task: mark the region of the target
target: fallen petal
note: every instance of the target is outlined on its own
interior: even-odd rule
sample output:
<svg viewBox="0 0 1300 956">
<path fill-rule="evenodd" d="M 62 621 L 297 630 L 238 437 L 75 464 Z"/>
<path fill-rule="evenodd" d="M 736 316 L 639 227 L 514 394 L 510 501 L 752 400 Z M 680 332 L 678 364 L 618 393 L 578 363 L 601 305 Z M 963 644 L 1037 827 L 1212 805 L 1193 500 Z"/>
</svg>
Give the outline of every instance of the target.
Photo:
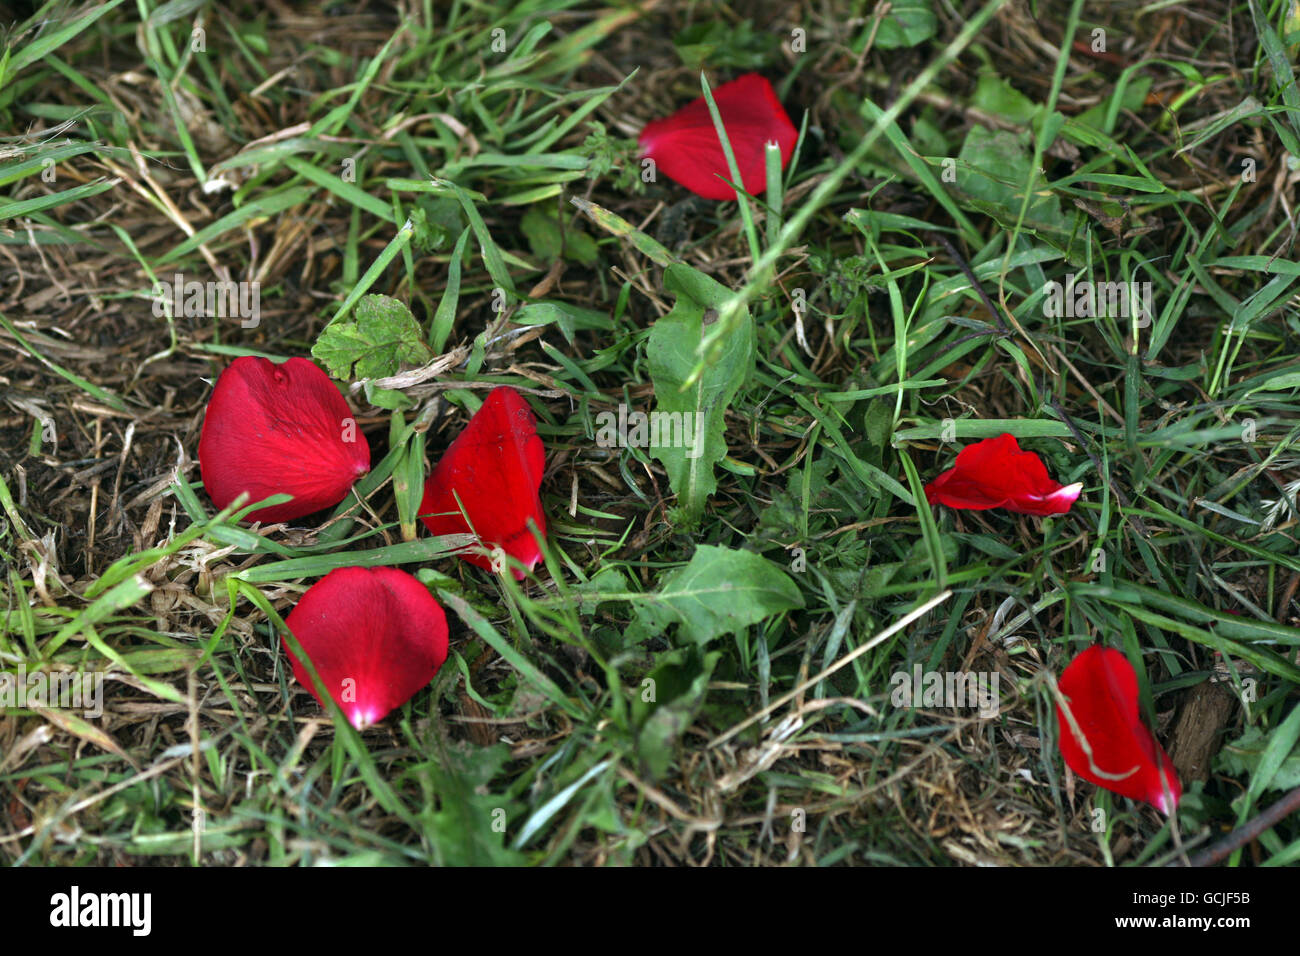
<svg viewBox="0 0 1300 956">
<path fill-rule="evenodd" d="M 448 630 L 444 611 L 425 586 L 408 573 L 392 568 L 337 568 L 308 589 L 285 621 L 314 665 L 328 692 L 358 730 L 378 722 L 428 684 L 446 659 L 448 651 Z M 296 680 L 321 701 L 311 677 L 286 640 L 285 645 Z"/>
<path fill-rule="evenodd" d="M 245 491 L 252 503 L 282 492 L 295 496 L 291 502 L 255 510 L 244 520 L 270 522 L 293 520 L 339 503 L 370 466 L 370 449 L 342 395 L 322 370 L 306 359 L 292 358 L 279 366 L 261 357 L 239 357 L 221 373 L 209 401 L 199 444 L 199 462 L 205 488 L 216 506 L 223 509 Z"/>
<path fill-rule="evenodd" d="M 1002 508 L 1018 513 L 1045 516 L 1067 513 L 1082 491 L 1082 482 L 1063 486 L 1051 479 L 1040 457 L 1033 452 L 1021 450 L 1014 436 L 1005 433 L 995 438 L 988 439 L 966 446 L 959 453 L 953 467 L 942 473 L 925 486 L 927 502 L 964 510 L 982 510 Z"/>
<path fill-rule="evenodd" d="M 703 95 L 667 117 L 647 123 L 639 137 L 641 156 L 651 159 L 666 176 L 703 198 L 723 200 L 736 198 L 726 157 Z M 745 192 L 761 196 L 766 188 L 766 143 L 775 142 L 780 148 L 782 170 L 792 157 L 798 134 L 767 78 L 751 72 L 711 91 L 737 164 Z"/>
<path fill-rule="evenodd" d="M 1181 797 L 1181 784 L 1169 757 L 1139 716 L 1137 675 L 1125 655 L 1117 650 L 1093 645 L 1078 655 L 1064 670 L 1057 685 L 1068 701 L 1069 711 L 1082 736 L 1077 733 L 1058 703 L 1059 748 L 1068 767 L 1081 778 L 1124 796 L 1151 803 L 1168 816 Z"/>
<path fill-rule="evenodd" d="M 419 515 L 434 535 L 477 534 L 482 545 L 490 549 L 498 547 L 531 570 L 542 559 L 539 546 L 528 526 L 530 517 L 544 537 L 546 525 L 538 493 L 545 468 L 545 449 L 536 429 L 536 419 L 527 403 L 515 389 L 502 385 L 491 391 L 476 414 L 443 455 L 426 484 Z M 467 552 L 461 556 L 469 562 L 488 571 L 495 571 L 491 557 Z M 524 573 L 514 568 L 515 577 L 522 579 Z"/>
</svg>

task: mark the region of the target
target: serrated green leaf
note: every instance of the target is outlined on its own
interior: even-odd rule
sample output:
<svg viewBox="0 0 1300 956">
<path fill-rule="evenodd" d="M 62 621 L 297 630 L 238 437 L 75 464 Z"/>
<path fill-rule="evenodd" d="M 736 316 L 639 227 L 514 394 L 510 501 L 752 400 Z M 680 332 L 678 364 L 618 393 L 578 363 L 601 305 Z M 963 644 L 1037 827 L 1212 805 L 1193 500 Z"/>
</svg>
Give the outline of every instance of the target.
<svg viewBox="0 0 1300 956">
<path fill-rule="evenodd" d="M 491 789 L 491 781 L 498 776 L 509 757 L 509 747 L 499 744 L 484 748 L 459 742 L 436 747 L 441 752 L 420 766 L 417 772 L 428 775 L 431 796 L 436 795 L 436 806 L 432 801 L 421 817 L 437 864 L 442 866 L 519 865 L 525 861 L 523 856 L 505 842 L 518 824 L 509 815 L 514 806 L 508 795 Z"/>
<path fill-rule="evenodd" d="M 989 215 L 1006 229 L 1014 229 L 1020 216 L 1024 190 L 1027 186 L 1034 192 L 1020 224 L 1021 230 L 1032 232 L 1065 254 L 1072 265 L 1082 263 L 1085 249 L 1083 229 L 1075 230 L 1071 217 L 1063 213 L 1058 197 L 1048 188 L 1041 169 L 1032 170 L 1026 136 L 1001 130 L 991 131 L 975 125 L 967 135 L 957 161 L 956 181 L 946 185 L 965 205 Z"/>
<path fill-rule="evenodd" d="M 675 643 L 702 647 L 717 638 L 757 623 L 772 615 L 804 606 L 803 597 L 793 580 L 776 565 L 756 553 L 701 544 L 688 564 L 665 576 L 659 590 L 640 598 L 636 616 L 628 632 L 636 640 L 662 633 L 675 623 L 678 627 Z"/>
<path fill-rule="evenodd" d="M 725 411 L 755 364 L 755 331 L 750 313 L 746 310 L 696 382 L 685 391 L 681 389 L 694 368 L 696 350 L 702 338 L 706 311 L 719 309 L 731 291 L 689 266 L 671 265 L 664 272 L 664 288 L 678 299 L 672 310 L 654 324 L 647 346 L 647 361 L 655 389 L 659 430 L 649 438 L 651 455 L 663 463 L 685 524 L 693 523 L 702 512 L 707 498 L 715 491 L 714 465 L 727 454 L 725 435 Z M 654 443 L 668 434 L 669 442 Z"/>
<path fill-rule="evenodd" d="M 405 365 L 423 365 L 432 359 L 433 353 L 425 343 L 420 326 L 410 311 L 401 301 L 385 295 L 369 294 L 359 300 L 354 310 L 352 321 L 338 322 L 324 328 L 312 350 L 313 356 L 326 366 L 331 375 L 342 380 L 357 378 L 380 378 L 394 375 Z"/>
</svg>

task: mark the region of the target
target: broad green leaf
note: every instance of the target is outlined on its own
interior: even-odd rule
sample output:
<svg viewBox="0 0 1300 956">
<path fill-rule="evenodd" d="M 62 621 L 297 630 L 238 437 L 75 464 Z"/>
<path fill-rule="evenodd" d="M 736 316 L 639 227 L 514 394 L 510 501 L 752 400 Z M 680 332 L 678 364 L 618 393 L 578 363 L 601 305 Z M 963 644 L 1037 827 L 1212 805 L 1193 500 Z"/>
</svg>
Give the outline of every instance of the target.
<svg viewBox="0 0 1300 956">
<path fill-rule="evenodd" d="M 762 547 L 767 542 L 784 543 L 807 540 L 809 513 L 831 507 L 832 494 L 829 477 L 835 466 L 834 457 L 822 454 L 810 463 L 788 471 L 787 487 L 772 494 L 771 501 L 760 513 L 759 520 L 750 538 L 751 544 Z"/>
<path fill-rule="evenodd" d="M 1215 770 L 1233 776 L 1254 779 L 1269 744 L 1269 738 L 1259 727 L 1251 727 L 1241 737 L 1225 744 L 1215 761 Z M 1300 786 L 1300 749 L 1292 751 L 1280 762 L 1266 789 L 1289 790 Z"/>
<path fill-rule="evenodd" d="M 425 253 L 438 251 L 449 245 L 453 239 L 465 229 L 463 212 L 459 203 L 451 197 L 419 195 L 410 216 L 414 231 L 412 242 L 416 249 Z"/>
<path fill-rule="evenodd" d="M 679 625 L 675 643 L 703 647 L 717 638 L 757 623 L 772 615 L 804 606 L 803 597 L 793 580 L 776 565 L 756 553 L 701 544 L 688 564 L 665 576 L 658 591 L 638 599 L 637 615 L 629 629 L 629 636 L 639 640 L 662 633 L 673 624 Z"/>
<path fill-rule="evenodd" d="M 428 799 L 421 820 L 435 861 L 439 866 L 520 865 L 526 860 L 506 843 L 515 823 L 509 812 L 517 807 L 506 793 L 493 791 L 490 784 L 510 758 L 509 747 L 500 743 L 489 747 L 475 747 L 466 742 L 446 744 L 440 742 L 434 746 L 438 754 L 416 768 L 415 777 L 427 779 Z"/>
<path fill-rule="evenodd" d="M 678 299 L 672 310 L 654 324 L 647 346 L 647 360 L 656 395 L 656 407 L 647 438 L 651 455 L 663 463 L 673 490 L 678 496 L 681 521 L 690 526 L 700 517 L 707 499 L 716 489 L 714 465 L 726 455 L 725 410 L 755 366 L 755 332 L 752 318 L 746 309 L 701 376 L 685 391 L 681 390 L 694 368 L 696 351 L 704 332 L 706 311 L 711 322 L 731 293 L 723 286 L 689 266 L 673 265 L 664 270 L 664 288 Z"/>
<path fill-rule="evenodd" d="M 765 30 L 754 31 L 750 20 L 743 20 L 736 24 L 724 19 L 702 19 L 673 36 L 673 46 L 688 71 L 696 74 L 706 67 L 715 69 L 730 67 L 740 70 L 752 70 L 759 69 L 770 63 L 780 43 L 775 33 Z"/>
<path fill-rule="evenodd" d="M 522 217 L 519 227 L 528 240 L 534 256 L 544 265 L 551 263 L 562 255 L 582 265 L 590 267 L 598 260 L 599 254 L 595 241 L 590 235 L 577 228 L 572 228 L 562 231 L 558 216 L 535 205 Z"/>
<path fill-rule="evenodd" d="M 630 584 L 625 574 L 618 567 L 606 566 L 600 569 L 586 582 L 574 583 L 571 587 L 572 592 L 579 598 L 580 613 L 584 615 L 594 615 L 602 602 L 624 599 L 630 590 Z"/>
<path fill-rule="evenodd" d="M 407 397 L 405 393 L 398 390 L 376 387 L 372 381 L 367 380 L 363 389 L 367 402 L 372 405 L 392 411 L 410 409 L 414 403 Z"/>
<path fill-rule="evenodd" d="M 635 692 L 633 711 L 637 732 L 637 747 L 642 773 L 651 779 L 658 779 L 666 773 L 671 765 L 675 743 L 690 726 L 706 694 L 708 682 L 722 653 L 680 649 L 661 656 L 658 663 Z"/>
<path fill-rule="evenodd" d="M 981 126 L 974 126 L 967 135 L 956 164 L 956 181 L 946 184 L 964 204 L 990 216 L 1006 229 L 1014 229 L 1019 218 L 1024 190 L 1028 184 L 1034 193 L 1020 225 L 1023 230 L 1033 233 L 1064 253 L 1073 265 L 1081 265 L 1085 249 L 1083 229 L 1076 231 L 1071 217 L 1062 212 L 1060 202 L 1047 186 L 1041 169 L 1032 169 L 1027 137 L 1006 131 L 990 131 Z"/>
<path fill-rule="evenodd" d="M 879 23 L 873 43 L 874 48 L 887 50 L 911 47 L 931 38 L 936 33 L 937 21 L 931 6 L 931 0 L 893 0 Z M 863 40 L 869 36 L 874 25 L 869 21 L 862 35 Z M 858 43 L 855 52 L 862 48 Z"/>
<path fill-rule="evenodd" d="M 353 379 L 353 369 L 357 378 L 381 378 L 396 374 L 403 365 L 423 365 L 433 358 L 432 352 L 425 343 L 420 325 L 403 302 L 385 295 L 368 294 L 356 304 L 353 321 L 336 322 L 323 330 L 312 350 L 313 356 L 326 366 L 331 375 L 341 380 Z"/>
<path fill-rule="evenodd" d="M 1022 125 L 1028 126 L 1041 110 L 1041 106 L 1036 104 L 1013 87 L 1010 83 L 993 72 L 986 70 L 980 74 L 975 92 L 972 99 L 972 105 L 983 111 L 1005 118 Z"/>
</svg>

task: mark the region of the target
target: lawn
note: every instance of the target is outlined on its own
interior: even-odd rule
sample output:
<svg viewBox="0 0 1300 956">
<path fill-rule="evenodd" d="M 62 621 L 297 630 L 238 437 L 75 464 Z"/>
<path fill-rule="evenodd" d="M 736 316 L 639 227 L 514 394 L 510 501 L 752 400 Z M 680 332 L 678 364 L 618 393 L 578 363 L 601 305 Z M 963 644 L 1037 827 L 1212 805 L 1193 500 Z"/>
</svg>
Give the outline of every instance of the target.
<svg viewBox="0 0 1300 956">
<path fill-rule="evenodd" d="M 523 1 L 274 4 L 50 0 L 0 13 L 0 673 L 97 688 L 95 703 L 0 697 L 0 862 L 22 865 L 476 865 L 1279 866 L 1300 862 L 1300 314 L 1296 203 L 1300 171 L 1300 17 L 1288 0 L 1096 4 L 1007 0 L 781 3 Z M 289 664 L 303 631 L 284 622 L 327 574 L 354 567 L 401 570 L 446 614 L 447 658 L 387 715 L 358 725 Z M 226 501 L 199 449 L 207 428 L 227 427 L 231 482 L 257 478 L 248 404 L 216 422 L 214 385 L 244 358 L 313 361 L 370 454 L 355 484 L 289 520 L 247 520 L 259 497 Z M 1113 713 L 1134 761 L 1171 761 L 1182 796 L 1096 785 L 1062 760 L 1060 703 L 1094 707 L 1063 673 L 1092 645 L 1114 650 Z M 481 469 L 479 522 L 514 513 L 535 564 L 426 524 L 425 485 L 442 459 Z M 544 451 L 543 471 L 452 446 L 510 386 Z M 1016 483 L 1026 468 L 1058 507 L 979 499 L 943 474 L 1007 435 L 1028 455 L 989 464 L 984 480 Z M 785 113 L 774 150 L 747 123 Z M 721 126 L 730 160 L 714 171 L 704 159 Z"/>
</svg>

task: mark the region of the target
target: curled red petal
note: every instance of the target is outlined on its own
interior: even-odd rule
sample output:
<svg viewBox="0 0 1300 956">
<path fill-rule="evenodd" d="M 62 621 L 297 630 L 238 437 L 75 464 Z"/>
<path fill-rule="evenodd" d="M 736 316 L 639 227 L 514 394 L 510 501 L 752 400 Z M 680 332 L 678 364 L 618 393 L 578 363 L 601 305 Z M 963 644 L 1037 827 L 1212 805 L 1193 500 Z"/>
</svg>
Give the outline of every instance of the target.
<svg viewBox="0 0 1300 956">
<path fill-rule="evenodd" d="M 546 524 L 538 494 L 545 467 L 545 449 L 536 429 L 536 419 L 526 401 L 515 389 L 502 385 L 491 391 L 476 414 L 443 455 L 427 481 L 419 515 L 433 535 L 477 533 L 480 542 L 489 549 L 499 547 L 530 570 L 542 559 L 539 546 L 527 524 L 530 517 L 545 536 Z M 486 570 L 493 570 L 491 557 L 466 552 L 463 559 Z M 522 579 L 524 573 L 514 568 L 515 577 Z"/>
<path fill-rule="evenodd" d="M 1091 752 L 1091 760 L 1058 703 L 1059 748 L 1066 763 L 1079 777 L 1124 796 L 1147 802 L 1169 815 L 1181 797 L 1181 784 L 1169 757 L 1139 716 L 1137 675 L 1124 654 L 1117 650 L 1094 645 L 1078 655 L 1064 670 L 1057 685 L 1068 701 L 1069 710 Z"/>
<path fill-rule="evenodd" d="M 345 400 L 324 372 L 307 359 L 292 358 L 279 366 L 264 358 L 244 356 L 236 359 L 219 377 L 208 404 L 199 445 L 199 460 L 204 486 L 218 508 L 225 508 L 242 492 L 248 492 L 250 504 L 280 492 L 294 495 L 293 501 L 252 511 L 245 520 L 269 522 L 293 520 L 339 503 L 357 479 L 370 469 L 370 449 Z"/>
<path fill-rule="evenodd" d="M 1050 478 L 1042 461 L 1035 452 L 1021 450 L 1014 436 L 1007 433 L 972 444 L 961 449 L 953 466 L 925 486 L 928 503 L 969 510 L 1005 508 L 1014 512 L 1042 516 L 1067 513 L 1082 490 L 1082 482 L 1064 486 Z"/>
<path fill-rule="evenodd" d="M 311 660 L 330 695 L 357 729 L 372 725 L 405 702 L 432 680 L 448 654 L 448 630 L 444 611 L 425 586 L 408 573 L 392 568 L 344 567 L 330 572 L 303 595 L 285 622 Z M 297 681 L 321 701 L 309 674 L 286 641 L 285 646 Z"/>
<path fill-rule="evenodd" d="M 736 198 L 726 158 L 703 95 L 667 117 L 647 123 L 639 137 L 641 156 L 652 159 L 659 171 L 701 197 L 722 200 Z M 768 80 L 759 74 L 751 72 L 711 91 L 737 164 L 745 192 L 761 196 L 766 188 L 766 143 L 775 141 L 780 148 L 781 168 L 786 168 L 799 136 Z"/>
</svg>

